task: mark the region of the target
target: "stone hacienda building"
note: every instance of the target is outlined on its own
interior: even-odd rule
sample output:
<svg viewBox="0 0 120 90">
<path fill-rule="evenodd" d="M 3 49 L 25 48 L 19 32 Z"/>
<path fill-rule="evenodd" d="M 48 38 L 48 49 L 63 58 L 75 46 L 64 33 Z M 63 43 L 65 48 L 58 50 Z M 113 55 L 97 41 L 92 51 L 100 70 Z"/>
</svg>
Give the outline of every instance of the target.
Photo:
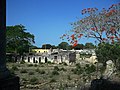
<svg viewBox="0 0 120 90">
<path fill-rule="evenodd" d="M 49 62 L 58 64 L 62 63 L 66 62 L 64 63 L 70 64 L 75 62 L 79 63 L 81 61 L 79 60 L 83 60 L 80 58 L 80 54 L 84 54 L 83 53 L 87 54 L 91 54 L 93 55 L 89 58 L 85 58 L 84 60 L 86 60 L 91 63 L 93 63 L 97 62 L 95 53 L 94 49 L 90 49 L 78 50 L 71 50 L 55 49 L 32 49 L 30 53 L 27 53 L 22 56 L 17 55 L 13 54 L 9 54 L 9 53 L 6 55 L 10 57 L 8 58 L 12 57 L 10 58 L 15 60 L 13 61 L 19 61 L 17 62 L 21 61 L 25 61 L 27 63 L 39 64 L 40 63 L 45 63 Z"/>
</svg>

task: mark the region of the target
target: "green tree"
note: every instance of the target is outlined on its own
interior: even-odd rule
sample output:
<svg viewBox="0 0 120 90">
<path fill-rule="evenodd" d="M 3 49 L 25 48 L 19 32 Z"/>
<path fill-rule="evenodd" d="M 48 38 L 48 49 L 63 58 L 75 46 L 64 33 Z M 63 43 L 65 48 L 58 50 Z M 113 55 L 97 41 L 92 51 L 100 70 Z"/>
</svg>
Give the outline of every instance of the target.
<svg viewBox="0 0 120 90">
<path fill-rule="evenodd" d="M 67 42 L 61 42 L 58 46 L 59 49 L 62 49 L 67 50 L 69 45 Z"/>
<path fill-rule="evenodd" d="M 44 44 L 43 46 L 42 44 L 42 49 L 49 49 L 53 46 L 49 44 Z"/>
<path fill-rule="evenodd" d="M 103 43 L 99 44 L 99 45 L 96 50 L 96 53 L 98 61 L 103 63 L 104 65 L 105 67 L 106 65 L 106 61 L 108 60 L 112 60 L 114 63 L 117 69 L 120 70 L 120 44 L 118 43 L 112 44 L 106 43 Z"/>
<path fill-rule="evenodd" d="M 77 44 L 77 46 L 73 48 L 76 50 L 84 49 L 84 45 L 82 44 Z"/>
<path fill-rule="evenodd" d="M 57 46 L 53 45 L 52 44 L 52 49 L 57 49 Z"/>
<path fill-rule="evenodd" d="M 95 47 L 93 43 L 86 43 L 85 46 L 86 49 L 94 49 Z"/>
<path fill-rule="evenodd" d="M 6 41 L 7 39 L 6 44 L 6 48 L 7 52 L 12 52 L 22 54 L 25 52 L 29 52 L 29 48 L 34 42 L 34 35 L 29 33 L 30 32 L 26 32 L 25 26 L 24 26 L 20 24 L 20 25 L 11 26 L 7 26 L 6 29 Z"/>
<path fill-rule="evenodd" d="M 73 49 L 72 45 L 69 45 L 68 47 L 68 51 L 69 50 Z"/>
</svg>

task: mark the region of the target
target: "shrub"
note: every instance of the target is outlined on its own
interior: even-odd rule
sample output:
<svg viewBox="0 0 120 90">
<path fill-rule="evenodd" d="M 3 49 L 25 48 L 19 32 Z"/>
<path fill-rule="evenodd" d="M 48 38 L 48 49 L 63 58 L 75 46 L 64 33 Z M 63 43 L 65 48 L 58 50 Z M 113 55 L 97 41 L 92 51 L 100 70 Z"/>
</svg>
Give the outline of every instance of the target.
<svg viewBox="0 0 120 90">
<path fill-rule="evenodd" d="M 120 71 L 120 43 L 118 42 L 113 43 L 115 44 L 103 43 L 99 44 L 96 50 L 95 50 L 97 58 L 99 62 L 103 63 L 104 66 L 106 66 L 106 61 L 111 60 L 112 60 L 115 65 L 118 71 L 119 69 Z"/>
<path fill-rule="evenodd" d="M 62 83 L 60 83 L 59 90 L 64 90 L 64 87 Z"/>
<path fill-rule="evenodd" d="M 33 65 L 36 67 L 39 65 L 35 64 Z"/>
<path fill-rule="evenodd" d="M 46 63 L 51 64 L 53 64 L 49 61 Z"/>
<path fill-rule="evenodd" d="M 25 69 L 23 69 L 19 72 L 22 73 L 27 73 L 27 70 Z"/>
<path fill-rule="evenodd" d="M 30 75 L 34 75 L 34 72 L 29 72 L 28 74 Z"/>
<path fill-rule="evenodd" d="M 39 65 L 42 67 L 44 67 L 44 65 Z"/>
<path fill-rule="evenodd" d="M 68 71 L 66 69 L 62 67 L 60 70 L 63 71 Z"/>
<path fill-rule="evenodd" d="M 59 75 L 59 72 L 55 70 L 53 72 L 52 70 L 52 75 Z"/>
<path fill-rule="evenodd" d="M 38 83 L 38 79 L 35 77 L 34 77 L 30 79 L 30 83 L 33 84 L 33 85 Z"/>
<path fill-rule="evenodd" d="M 28 64 L 28 67 L 32 67 L 34 65 L 32 64 Z"/>
<path fill-rule="evenodd" d="M 39 73 L 41 74 L 45 74 L 45 71 L 44 70 L 40 70 Z"/>
<path fill-rule="evenodd" d="M 23 81 L 27 81 L 27 79 L 26 78 L 22 78 Z"/>
<path fill-rule="evenodd" d="M 74 69 L 70 70 L 75 74 L 77 74 L 77 69 L 76 68 Z"/>
<path fill-rule="evenodd" d="M 71 70 L 74 74 L 78 74 L 79 75 L 83 73 L 83 69 L 81 68 L 76 68 Z"/>
<path fill-rule="evenodd" d="M 83 73 L 83 70 L 81 69 L 77 69 L 77 74 L 79 75 Z"/>
<path fill-rule="evenodd" d="M 45 64 L 42 62 L 38 63 L 41 64 Z"/>
<path fill-rule="evenodd" d="M 77 69 L 81 68 L 80 63 L 77 63 L 76 66 Z"/>
<path fill-rule="evenodd" d="M 12 66 L 12 68 L 10 69 L 17 71 L 18 70 L 17 66 Z"/>
<path fill-rule="evenodd" d="M 96 71 L 96 67 L 93 65 L 89 66 L 91 65 L 87 65 L 86 69 L 85 67 L 85 71 L 88 75 L 89 74 Z"/>
<path fill-rule="evenodd" d="M 53 78 L 50 80 L 50 83 L 55 82 L 57 81 Z"/>
<path fill-rule="evenodd" d="M 21 63 L 19 64 L 24 64 L 26 62 L 23 60 L 19 62 Z"/>
<path fill-rule="evenodd" d="M 63 65 L 67 66 L 67 63 L 63 62 Z"/>
<path fill-rule="evenodd" d="M 10 69 L 10 73 L 11 75 L 15 75 L 15 73 L 13 69 Z"/>
<path fill-rule="evenodd" d="M 39 72 L 40 72 L 39 68 L 38 68 L 34 71 Z"/>
<path fill-rule="evenodd" d="M 58 66 L 54 66 L 54 70 L 60 71 L 59 70 Z"/>
<path fill-rule="evenodd" d="M 67 75 L 67 79 L 70 80 L 71 80 L 71 79 L 70 75 Z"/>
</svg>

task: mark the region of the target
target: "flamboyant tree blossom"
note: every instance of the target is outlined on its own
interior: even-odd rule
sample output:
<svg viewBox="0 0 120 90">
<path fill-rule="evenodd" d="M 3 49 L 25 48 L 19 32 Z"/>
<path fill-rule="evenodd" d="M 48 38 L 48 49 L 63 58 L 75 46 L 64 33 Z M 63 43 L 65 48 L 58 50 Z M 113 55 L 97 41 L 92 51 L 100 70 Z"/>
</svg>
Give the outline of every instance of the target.
<svg viewBox="0 0 120 90">
<path fill-rule="evenodd" d="M 112 5 L 107 9 L 104 8 L 100 11 L 99 12 L 97 8 L 91 8 L 83 9 L 81 13 L 83 15 L 87 14 L 86 15 L 85 17 L 71 24 L 73 28 L 73 29 L 70 31 L 74 33 L 72 34 L 73 35 L 65 34 L 61 37 L 60 38 L 62 39 L 66 37 L 71 44 L 73 44 L 73 47 L 77 45 L 78 41 L 81 37 L 94 38 L 101 43 L 102 42 L 114 43 L 116 41 L 120 41 L 120 3 L 117 4 L 114 4 Z"/>
</svg>

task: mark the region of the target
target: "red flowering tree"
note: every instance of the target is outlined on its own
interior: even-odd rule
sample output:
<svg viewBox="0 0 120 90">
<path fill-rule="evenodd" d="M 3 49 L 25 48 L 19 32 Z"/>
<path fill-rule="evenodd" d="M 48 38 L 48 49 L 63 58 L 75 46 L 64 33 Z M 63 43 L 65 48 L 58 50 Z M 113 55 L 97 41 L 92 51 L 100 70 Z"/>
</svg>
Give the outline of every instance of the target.
<svg viewBox="0 0 120 90">
<path fill-rule="evenodd" d="M 83 14 L 81 15 L 83 15 L 87 14 L 86 15 L 85 17 L 71 24 L 73 28 L 71 31 L 74 33 L 72 35 L 66 34 L 65 34 L 61 37 L 59 38 L 62 38 L 67 37 L 68 41 L 70 41 L 71 44 L 73 44 L 73 47 L 77 45 L 78 41 L 81 37 L 94 38 L 101 43 L 103 42 L 114 43 L 116 41 L 120 41 L 120 3 L 117 4 L 114 4 L 112 5 L 107 9 L 104 8 L 100 11 L 99 12 L 97 8 L 91 8 L 83 9 L 81 13 Z"/>
</svg>

